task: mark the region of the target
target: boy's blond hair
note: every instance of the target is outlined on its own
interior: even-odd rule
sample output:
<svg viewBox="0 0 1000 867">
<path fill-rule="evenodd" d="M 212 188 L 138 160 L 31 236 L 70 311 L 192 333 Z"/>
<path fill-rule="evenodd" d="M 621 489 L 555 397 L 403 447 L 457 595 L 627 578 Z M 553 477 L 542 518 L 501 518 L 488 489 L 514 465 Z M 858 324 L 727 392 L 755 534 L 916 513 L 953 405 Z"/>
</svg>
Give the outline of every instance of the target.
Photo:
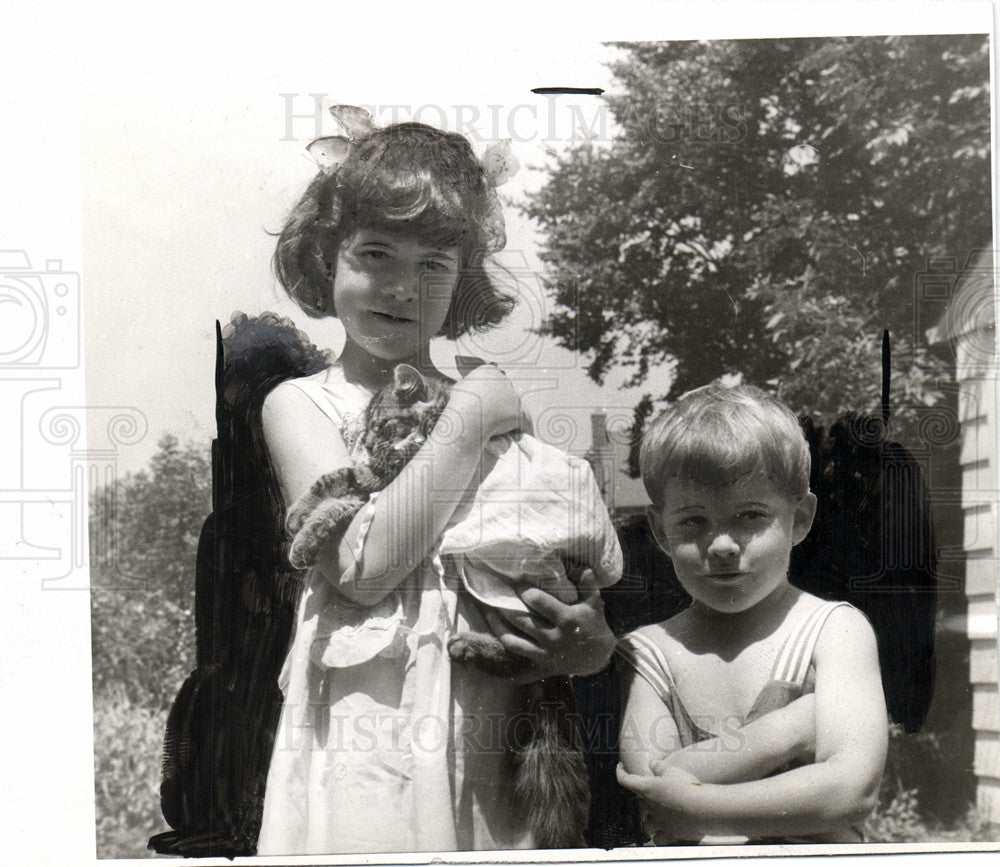
<svg viewBox="0 0 1000 867">
<path fill-rule="evenodd" d="M 799 499 L 808 493 L 811 462 L 809 448 L 797 419 L 788 407 L 758 388 L 748 385 L 727 386 L 714 382 L 684 395 L 655 418 L 644 436 L 640 451 L 640 471 L 647 492 L 657 510 L 662 508 L 666 481 L 671 478 L 681 478 L 715 486 L 727 485 L 752 472 L 760 471 L 790 498 Z"/>
</svg>

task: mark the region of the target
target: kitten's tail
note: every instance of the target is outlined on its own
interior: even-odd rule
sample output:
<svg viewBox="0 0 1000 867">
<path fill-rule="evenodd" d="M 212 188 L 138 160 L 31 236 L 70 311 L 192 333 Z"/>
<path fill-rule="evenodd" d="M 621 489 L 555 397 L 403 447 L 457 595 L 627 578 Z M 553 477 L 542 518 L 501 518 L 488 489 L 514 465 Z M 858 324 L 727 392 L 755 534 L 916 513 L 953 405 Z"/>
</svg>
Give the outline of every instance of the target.
<svg viewBox="0 0 1000 867">
<path fill-rule="evenodd" d="M 515 797 L 530 818 L 536 848 L 577 848 L 585 846 L 584 831 L 588 824 L 590 795 L 589 779 L 583 756 L 582 740 L 575 713 L 576 704 L 569 677 L 553 677 L 529 685 L 526 715 L 532 722 L 532 729 L 524 744 L 516 749 Z"/>
</svg>

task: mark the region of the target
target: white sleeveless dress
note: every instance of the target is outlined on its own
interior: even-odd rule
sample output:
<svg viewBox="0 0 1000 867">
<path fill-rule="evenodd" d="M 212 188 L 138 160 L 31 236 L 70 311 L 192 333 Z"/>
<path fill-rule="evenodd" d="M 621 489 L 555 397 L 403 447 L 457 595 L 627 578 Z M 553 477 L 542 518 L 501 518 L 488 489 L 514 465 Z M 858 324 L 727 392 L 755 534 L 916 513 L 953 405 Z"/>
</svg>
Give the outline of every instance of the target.
<svg viewBox="0 0 1000 867">
<path fill-rule="evenodd" d="M 285 696 L 269 771 L 258 848 L 258 855 L 413 852 L 532 848 L 533 841 L 526 816 L 517 815 L 512 802 L 513 778 L 505 744 L 516 719 L 516 689 L 504 681 L 463 666 L 452 666 L 447 650 L 448 637 L 460 631 L 488 629 L 477 609 L 457 594 L 458 578 L 430 556 L 357 626 L 334 629 L 339 645 L 330 642 L 330 626 L 323 621 L 336 591 L 313 570 L 307 572 L 288 655 L 278 682 Z M 362 430 L 361 418 L 372 393 L 346 381 L 338 364 L 316 375 L 293 381 L 341 430 L 349 449 L 355 449 Z M 359 514 L 371 517 L 372 500 Z"/>
</svg>

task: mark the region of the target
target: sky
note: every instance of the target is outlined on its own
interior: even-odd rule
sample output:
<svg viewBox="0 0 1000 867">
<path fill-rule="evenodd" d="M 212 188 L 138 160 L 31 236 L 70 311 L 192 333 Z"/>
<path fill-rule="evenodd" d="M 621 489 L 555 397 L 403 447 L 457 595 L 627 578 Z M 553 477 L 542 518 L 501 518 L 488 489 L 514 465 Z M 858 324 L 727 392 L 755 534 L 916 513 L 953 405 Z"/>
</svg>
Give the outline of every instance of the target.
<svg viewBox="0 0 1000 867">
<path fill-rule="evenodd" d="M 463 125 L 456 106 L 480 107 L 480 149 L 495 137 L 512 136 L 515 153 L 525 166 L 543 162 L 548 102 L 529 93 L 537 86 L 609 86 L 602 40 L 762 37 L 860 33 L 979 32 L 993 20 L 989 2 L 711 2 L 534 3 L 304 4 L 292 0 L 271 6 L 105 2 L 36 4 L 14 0 L 4 6 L 5 48 L 0 54 L 4 131 L 0 169 L 0 249 L 24 253 L 46 288 L 70 287 L 63 301 L 52 300 L 50 355 L 12 368 L 0 354 L 0 562 L 5 580 L 0 630 L 6 640 L 0 675 L 10 758 L 5 769 L 3 861 L 21 864 L 90 864 L 94 840 L 89 603 L 87 589 L 87 489 L 110 473 L 144 466 L 164 430 L 205 445 L 213 435 L 214 321 L 236 310 L 295 312 L 276 292 L 269 266 L 274 231 L 312 173 L 301 149 L 313 133 L 310 120 L 293 119 L 291 141 L 286 134 L 285 94 L 295 94 L 294 112 L 306 111 L 307 94 L 320 93 L 345 103 L 410 106 L 432 124 Z M 537 416 L 558 401 L 586 415 L 590 407 L 630 408 L 638 394 L 588 387 L 579 359 L 540 344 L 525 344 L 521 356 L 538 358 L 515 373 L 527 405 Z M 520 336 L 546 309 L 531 286 L 537 251 L 530 227 L 512 209 L 508 227 L 510 255 L 523 257 L 526 302 L 509 326 Z M 503 192 L 516 199 L 541 178 L 526 168 Z M 503 356 L 504 332 L 497 332 L 476 354 Z M 307 322 L 315 341 L 336 343 L 336 329 L 323 333 Z M 82 333 L 85 381 L 73 351 Z M 555 147 L 570 136 L 559 126 Z M 4 306 L 3 334 L 13 320 Z"/>
<path fill-rule="evenodd" d="M 475 355 L 500 364 L 513 377 L 540 434 L 579 454 L 591 445 L 590 413 L 598 408 L 609 413 L 612 429 L 623 429 L 632 407 L 647 389 L 659 397 L 669 389 L 669 370 L 658 371 L 639 388 L 621 389 L 626 372 L 612 372 L 602 388 L 585 376 L 585 358 L 535 333 L 552 308 L 542 283 L 538 232 L 517 207 L 544 182 L 552 156 L 594 134 L 605 141 L 615 127 L 603 100 L 593 96 L 554 97 L 531 94 L 532 87 L 558 85 L 615 88 L 607 63 L 615 51 L 594 39 L 570 39 L 557 51 L 516 50 L 502 62 L 488 62 L 481 43 L 449 44 L 447 64 L 429 42 L 384 45 L 373 55 L 334 38 L 325 50 L 271 73 L 259 69 L 200 80 L 195 89 L 181 89 L 155 65 L 106 71 L 106 86 L 87 88 L 81 118 L 83 259 L 86 281 L 84 308 L 87 403 L 122 406 L 146 434 L 118 447 L 118 472 L 134 471 L 146 463 L 164 432 L 206 448 L 214 432 L 214 323 L 237 310 L 255 314 L 270 309 L 292 318 L 319 346 L 340 349 L 342 333 L 337 321 L 308 319 L 284 295 L 269 269 L 275 232 L 316 169 L 303 150 L 312 137 L 340 132 L 324 105 L 336 102 L 369 106 L 379 125 L 412 118 L 467 134 L 480 154 L 493 141 L 508 138 L 522 170 L 498 191 L 506 203 L 507 247 L 497 258 L 519 296 L 518 307 L 500 329 L 453 343 L 436 341 L 433 354 L 443 369 L 454 371 L 453 354 Z M 420 76 L 400 75 L 406 67 L 420 68 Z"/>
<path fill-rule="evenodd" d="M 669 389 L 669 369 L 659 369 L 637 388 L 621 389 L 628 372 L 612 369 L 602 388 L 585 376 L 586 355 L 557 348 L 552 340 L 533 333 L 553 308 L 542 284 L 538 233 L 517 206 L 544 182 L 551 153 L 564 151 L 592 132 L 605 141 L 615 131 L 612 117 L 600 96 L 535 96 L 531 88 L 557 85 L 616 89 L 607 63 L 616 52 L 575 20 L 556 17 L 554 28 L 530 29 L 517 22 L 511 7 L 495 6 L 485 18 L 466 21 L 469 39 L 448 38 L 457 21 L 423 12 L 403 12 L 398 27 L 362 18 L 352 27 L 332 20 L 318 50 L 294 52 L 288 62 L 254 62 L 247 40 L 260 33 L 249 19 L 210 18 L 185 46 L 144 41 L 118 46 L 118 63 L 92 62 L 81 98 L 80 165 L 87 404 L 119 407 L 136 422 L 137 434 L 116 448 L 119 473 L 145 466 L 163 432 L 206 448 L 214 433 L 214 323 L 239 310 L 252 314 L 269 309 L 290 317 L 321 347 L 340 348 L 341 330 L 335 320 L 309 320 L 283 293 L 271 273 L 272 236 L 316 170 L 303 148 L 314 136 L 340 132 L 321 100 L 369 106 L 379 124 L 413 118 L 468 134 L 480 154 L 490 142 L 509 137 L 522 170 L 499 191 L 506 201 L 508 246 L 498 260 L 513 276 L 521 302 L 503 327 L 454 345 L 438 340 L 433 355 L 447 372 L 456 352 L 498 362 L 514 379 L 541 435 L 578 454 L 591 445 L 589 414 L 598 407 L 609 413 L 612 429 L 625 429 L 632 408 L 646 391 L 659 398 Z M 207 57 L 211 74 L 192 76 L 184 67 Z M 286 22 L 276 22 L 272 55 L 277 55 Z M 660 33 L 684 29 L 671 21 Z M 98 429 L 90 449 L 104 437 Z"/>
</svg>

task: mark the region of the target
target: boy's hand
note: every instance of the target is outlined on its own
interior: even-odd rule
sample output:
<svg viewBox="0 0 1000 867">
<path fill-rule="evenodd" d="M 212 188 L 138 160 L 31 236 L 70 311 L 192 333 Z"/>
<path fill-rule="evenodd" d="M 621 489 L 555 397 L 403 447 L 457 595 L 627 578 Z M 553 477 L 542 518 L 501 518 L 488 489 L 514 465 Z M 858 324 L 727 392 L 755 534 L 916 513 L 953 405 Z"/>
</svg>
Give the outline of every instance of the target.
<svg viewBox="0 0 1000 867">
<path fill-rule="evenodd" d="M 652 761 L 649 766 L 654 775 L 636 775 L 626 772 L 620 763 L 617 769 L 618 783 L 641 798 L 641 812 L 644 830 L 655 843 L 663 845 L 676 840 L 698 840 L 703 834 L 695 825 L 696 813 L 694 803 L 698 791 L 703 785 L 693 774 L 662 761 Z"/>
</svg>

